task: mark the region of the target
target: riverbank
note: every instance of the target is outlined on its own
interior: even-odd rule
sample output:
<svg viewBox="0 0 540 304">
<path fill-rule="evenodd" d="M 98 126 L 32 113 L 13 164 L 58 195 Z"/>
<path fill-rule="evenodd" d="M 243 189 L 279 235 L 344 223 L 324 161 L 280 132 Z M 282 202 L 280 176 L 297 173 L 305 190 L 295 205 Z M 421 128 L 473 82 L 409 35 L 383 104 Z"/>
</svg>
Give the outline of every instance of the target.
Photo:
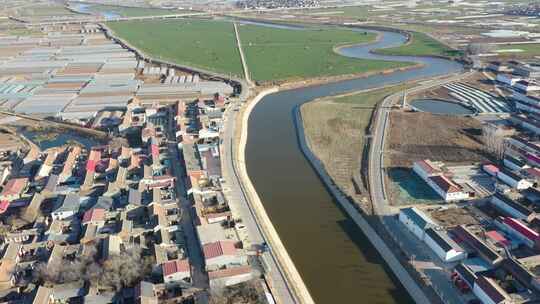
<svg viewBox="0 0 540 304">
<path fill-rule="evenodd" d="M 308 304 L 315 303 L 310 294 L 304 282 L 281 240 L 270 219 L 253 185 L 247 172 L 245 157 L 245 152 L 248 135 L 248 124 L 250 113 L 260 100 L 270 94 L 278 92 L 278 88 L 274 87 L 261 91 L 258 95 L 248 102 L 240 118 L 240 133 L 240 143 L 236 149 L 237 157 L 233 158 L 239 171 L 240 182 L 244 185 L 247 192 L 248 200 L 255 213 L 269 246 L 276 257 L 287 281 L 287 285 L 293 290 L 298 302 Z"/>
<path fill-rule="evenodd" d="M 366 220 L 357 205 L 350 201 L 346 196 L 335 184 L 329 175 L 327 174 L 321 161 L 314 155 L 305 138 L 301 114 L 297 106 L 294 111 L 294 121 L 296 129 L 298 142 L 300 149 L 313 168 L 335 200 L 341 207 L 354 221 L 366 236 L 387 264 L 392 270 L 394 274 L 405 288 L 416 303 L 431 303 L 423 291 L 400 263 L 391 250 Z"/>
</svg>

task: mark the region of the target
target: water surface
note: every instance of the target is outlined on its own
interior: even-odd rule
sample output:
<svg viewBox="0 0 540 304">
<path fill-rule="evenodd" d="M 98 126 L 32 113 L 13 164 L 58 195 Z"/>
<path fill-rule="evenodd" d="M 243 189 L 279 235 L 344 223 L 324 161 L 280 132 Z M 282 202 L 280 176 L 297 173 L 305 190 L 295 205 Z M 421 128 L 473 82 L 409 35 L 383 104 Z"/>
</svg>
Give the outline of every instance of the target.
<svg viewBox="0 0 540 304">
<path fill-rule="evenodd" d="M 446 74 L 459 71 L 463 68 L 458 63 L 442 59 L 428 58 L 386 56 L 371 54 L 370 49 L 396 46 L 405 42 L 406 38 L 399 33 L 384 32 L 377 43 L 340 49 L 340 53 L 345 56 L 361 58 L 424 63 L 423 68 L 329 84 L 280 92 L 266 96 L 255 107 L 249 118 L 248 126 L 249 130 L 246 151 L 246 164 L 248 173 L 276 229 L 316 303 L 412 303 L 412 299 L 391 273 L 380 256 L 352 220 L 339 208 L 299 149 L 292 118 L 293 108 L 319 97 L 403 82 L 409 80 Z"/>
</svg>

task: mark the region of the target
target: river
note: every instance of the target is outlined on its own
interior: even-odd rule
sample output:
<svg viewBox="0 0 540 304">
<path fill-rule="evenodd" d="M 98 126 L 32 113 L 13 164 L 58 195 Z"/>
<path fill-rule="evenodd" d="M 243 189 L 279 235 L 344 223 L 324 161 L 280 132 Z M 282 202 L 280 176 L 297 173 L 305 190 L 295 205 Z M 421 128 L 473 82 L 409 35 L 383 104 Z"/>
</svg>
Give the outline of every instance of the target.
<svg viewBox="0 0 540 304">
<path fill-rule="evenodd" d="M 425 64 L 421 68 L 384 75 L 380 75 L 328 84 L 279 92 L 266 96 L 254 108 L 249 118 L 248 126 L 249 130 L 246 151 L 246 164 L 248 173 L 272 222 L 316 303 L 413 303 L 411 298 L 393 275 L 382 259 L 360 230 L 337 205 L 303 155 L 298 146 L 292 115 L 294 107 L 316 98 L 407 81 L 409 80 L 446 74 L 460 71 L 463 67 L 455 62 L 434 58 L 383 56 L 370 53 L 372 49 L 402 45 L 407 37 L 393 32 L 379 32 L 380 38 L 376 43 L 342 48 L 339 52 L 345 56 L 360 58 L 418 62 Z"/>
</svg>

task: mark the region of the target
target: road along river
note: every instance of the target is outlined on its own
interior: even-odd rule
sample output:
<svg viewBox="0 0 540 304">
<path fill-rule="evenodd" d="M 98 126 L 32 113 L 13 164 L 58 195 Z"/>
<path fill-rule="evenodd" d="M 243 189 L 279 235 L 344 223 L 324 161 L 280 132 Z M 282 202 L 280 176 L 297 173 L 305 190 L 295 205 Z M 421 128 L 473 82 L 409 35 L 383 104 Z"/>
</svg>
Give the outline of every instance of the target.
<svg viewBox="0 0 540 304">
<path fill-rule="evenodd" d="M 245 155 L 248 174 L 272 222 L 316 303 L 412 303 L 411 299 L 361 231 L 336 203 L 299 149 L 293 118 L 293 111 L 295 107 L 316 98 L 403 82 L 416 79 L 431 77 L 458 72 L 463 68 L 459 63 L 437 58 L 385 56 L 371 53 L 374 49 L 397 46 L 405 43 L 406 38 L 402 33 L 380 32 L 379 40 L 374 44 L 346 47 L 339 50 L 340 54 L 351 57 L 370 59 L 417 62 L 424 64 L 421 68 L 322 85 L 279 92 L 264 97 L 255 107 L 249 116 L 247 145 Z"/>
</svg>

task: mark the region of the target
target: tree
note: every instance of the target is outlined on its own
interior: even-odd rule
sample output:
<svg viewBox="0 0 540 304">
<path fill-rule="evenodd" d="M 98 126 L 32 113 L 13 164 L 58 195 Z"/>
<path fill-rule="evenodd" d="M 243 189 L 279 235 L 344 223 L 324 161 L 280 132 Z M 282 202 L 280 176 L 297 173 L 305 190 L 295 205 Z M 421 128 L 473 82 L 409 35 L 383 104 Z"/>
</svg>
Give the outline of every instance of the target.
<svg viewBox="0 0 540 304">
<path fill-rule="evenodd" d="M 494 47 L 491 45 L 484 43 L 471 43 L 466 47 L 466 52 L 470 55 L 476 55 L 490 53 L 494 51 Z"/>
</svg>

